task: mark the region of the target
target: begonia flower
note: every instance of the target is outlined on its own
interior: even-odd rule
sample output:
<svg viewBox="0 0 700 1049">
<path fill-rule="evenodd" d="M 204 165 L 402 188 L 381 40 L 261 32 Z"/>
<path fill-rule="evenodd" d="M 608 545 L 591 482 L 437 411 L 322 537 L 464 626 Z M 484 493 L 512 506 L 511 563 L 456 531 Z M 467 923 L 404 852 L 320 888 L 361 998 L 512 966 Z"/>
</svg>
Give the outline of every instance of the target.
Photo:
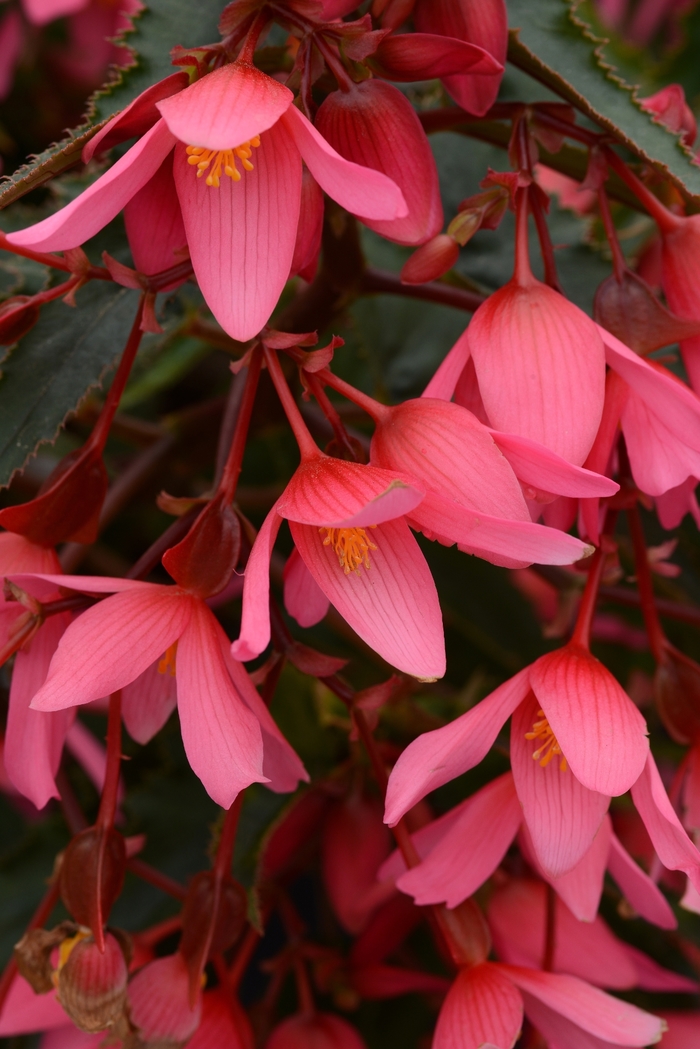
<svg viewBox="0 0 700 1049">
<path fill-rule="evenodd" d="M 331 147 L 295 105 L 292 91 L 251 65 L 240 60 L 215 70 L 188 87 L 186 74 L 176 74 L 146 90 L 100 132 L 86 148 L 84 158 L 137 134 L 140 139 L 106 172 L 65 208 L 36 225 L 11 235 L 11 243 L 46 251 L 66 250 L 84 243 L 117 215 L 156 176 L 166 181 L 172 154 L 172 173 L 194 271 L 205 299 L 221 326 L 234 338 L 243 342 L 259 332 L 269 318 L 289 275 L 294 253 L 300 210 L 303 159 L 317 183 L 348 211 L 367 219 L 395 219 L 408 213 L 400 190 L 385 174 L 347 161 Z M 179 227 L 172 191 L 155 219 L 139 206 L 139 214 L 147 220 L 142 238 L 157 241 Z"/>
<path fill-rule="evenodd" d="M 267 782 L 274 791 L 291 791 L 306 775 L 303 766 L 276 726 L 243 667 L 230 658 L 228 638 L 204 600 L 181 587 L 153 584 L 127 579 L 45 575 L 40 579 L 83 593 L 112 595 L 84 612 L 66 630 L 53 657 L 46 682 L 34 695 L 31 709 L 47 711 L 61 710 L 87 703 L 126 687 L 160 658 L 160 673 L 175 675 L 179 716 L 184 746 L 191 766 L 215 801 L 228 808 L 241 789 L 253 782 Z M 21 576 L 21 583 L 29 588 L 36 586 L 31 577 Z"/>
</svg>

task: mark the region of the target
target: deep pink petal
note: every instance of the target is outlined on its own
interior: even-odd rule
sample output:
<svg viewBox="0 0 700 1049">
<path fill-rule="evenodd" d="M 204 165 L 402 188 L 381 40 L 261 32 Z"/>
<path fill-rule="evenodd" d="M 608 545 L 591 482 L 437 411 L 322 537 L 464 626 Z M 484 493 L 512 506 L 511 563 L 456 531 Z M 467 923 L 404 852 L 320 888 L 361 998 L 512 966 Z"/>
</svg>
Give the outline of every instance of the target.
<svg viewBox="0 0 700 1049">
<path fill-rule="evenodd" d="M 55 990 L 45 994 L 36 994 L 28 983 L 21 975 L 17 974 L 12 982 L 0 1019 L 0 1037 L 6 1037 L 33 1032 L 49 1030 L 66 1026 L 75 1032 L 74 1027 L 56 998 Z"/>
<path fill-rule="evenodd" d="M 312 281 L 316 273 L 322 241 L 324 210 L 324 193 L 305 165 L 302 170 L 302 182 L 299 221 L 290 273 L 290 277 L 299 275 L 308 282 Z"/>
<path fill-rule="evenodd" d="M 610 1049 L 611 1045 L 610 1041 L 601 1039 L 589 1033 L 540 1001 L 528 993 L 523 992 L 523 998 L 526 1015 L 545 1039 L 548 1049 Z"/>
<path fill-rule="evenodd" d="M 636 985 L 645 990 L 675 993 L 684 993 L 697 994 L 700 988 L 697 982 L 679 973 L 664 968 L 642 951 L 628 944 L 624 944 L 625 950 L 636 970 Z"/>
<path fill-rule="evenodd" d="M 152 178 L 176 142 L 164 122 L 159 121 L 107 171 L 76 198 L 58 212 L 24 230 L 7 235 L 11 243 L 41 251 L 57 251 L 77 247 L 92 237 L 117 215 L 134 195 Z"/>
<path fill-rule="evenodd" d="M 439 78 L 455 74 L 463 74 L 469 69 L 473 74 L 502 76 L 503 68 L 483 47 L 454 38 L 427 33 L 415 33 L 392 35 L 383 40 L 372 57 L 388 75 L 388 79 L 399 82 L 413 82 L 417 80 Z"/>
<path fill-rule="evenodd" d="M 442 399 L 450 401 L 455 391 L 455 387 L 470 356 L 470 350 L 468 338 L 468 330 L 466 328 L 441 363 L 422 394 L 422 397 Z"/>
<path fill-rule="evenodd" d="M 668 1030 L 663 1036 L 661 1044 L 664 1049 L 688 1049 L 696 1044 L 700 1044 L 700 1011 L 675 1012 L 663 1009 L 663 1016 L 668 1025 Z"/>
<path fill-rule="evenodd" d="M 678 925 L 674 912 L 666 898 L 656 884 L 649 876 L 630 856 L 613 832 L 610 839 L 610 849 L 608 861 L 608 868 L 612 877 L 629 903 L 637 913 L 650 922 L 666 929 L 674 929 Z"/>
<path fill-rule="evenodd" d="M 423 486 L 403 472 L 350 462 L 326 456 L 320 456 L 302 463 L 295 473 L 277 504 L 280 515 L 294 522 L 321 527 L 365 527 L 385 522 L 401 516 L 414 509 L 423 497 Z"/>
<path fill-rule="evenodd" d="M 303 627 L 311 627 L 321 621 L 327 613 L 329 606 L 329 601 L 314 579 L 295 548 L 286 563 L 284 571 L 284 602 L 287 612 Z"/>
<path fill-rule="evenodd" d="M 413 741 L 400 756 L 389 778 L 386 801 L 385 821 L 392 827 L 417 802 L 426 795 L 479 763 L 489 751 L 506 720 L 525 697 L 529 689 L 529 667 L 507 681 L 474 707 L 446 726 L 423 734 Z"/>
<path fill-rule="evenodd" d="M 377 1000 L 413 993 L 443 994 L 450 988 L 450 979 L 429 973 L 405 969 L 397 966 L 382 964 L 371 964 L 350 970 L 350 979 L 354 989 L 362 999 Z"/>
<path fill-rule="evenodd" d="M 293 101 L 293 93 L 281 83 L 251 65 L 241 62 L 235 62 L 223 66 L 197 81 L 183 91 L 159 102 L 157 106 L 172 134 L 187 145 L 200 146 L 217 151 L 235 148 L 273 127 Z"/>
<path fill-rule="evenodd" d="M 174 175 L 195 274 L 207 303 L 224 330 L 236 340 L 245 341 L 257 334 L 268 321 L 288 277 L 294 252 L 301 196 L 301 164 L 298 151 L 277 124 L 262 136 L 260 147 L 253 152 L 254 171 L 245 171 L 238 183 L 224 175 L 219 186 L 207 186 L 205 178 L 197 178 L 197 169 L 189 165 L 184 146 L 175 149 Z"/>
<path fill-rule="evenodd" d="M 433 1049 L 480 1049 L 486 1044 L 502 1049 L 512 1049 L 521 1031 L 523 1013 L 522 998 L 500 966 L 487 962 L 473 968 L 460 970 L 441 1008 L 433 1038 Z"/>
<path fill-rule="evenodd" d="M 94 576 L 64 575 L 57 572 L 37 571 L 31 576 L 23 576 L 15 572 L 11 573 L 12 579 L 24 588 L 25 582 L 29 585 L 34 580 L 39 580 L 65 588 L 74 590 L 88 594 L 108 594 L 134 590 L 151 591 L 153 587 L 152 583 L 125 578 Z"/>
<path fill-rule="evenodd" d="M 36 710 L 56 710 L 89 702 L 108 695 L 133 681 L 179 638 L 190 618 L 193 600 L 172 587 L 147 584 L 147 589 L 136 589 L 117 594 L 88 609 L 71 624 L 63 635 L 52 661 L 47 681 L 35 696 L 32 705 Z"/>
<path fill-rule="evenodd" d="M 217 620 L 204 603 L 193 599 L 191 603 L 191 616 L 178 642 L 176 675 L 179 713 L 183 742 L 189 763 L 214 801 L 227 809 L 240 791 L 254 782 L 264 782 L 262 737 L 259 722 L 241 698 L 232 681 L 222 654 L 222 644 L 229 644 Z"/>
<path fill-rule="evenodd" d="M 610 672 L 593 656 L 581 647 L 572 643 L 543 657 L 533 665 L 531 675 L 532 687 L 574 775 L 587 789 L 614 796 L 625 793 L 639 777 L 645 764 L 649 748 L 644 718 Z"/>
<path fill-rule="evenodd" d="M 394 667 L 419 678 L 434 680 L 443 676 L 445 669 L 445 653 L 441 609 L 431 572 L 417 543 L 404 520 L 398 519 L 378 524 L 369 537 L 377 549 L 370 552 L 371 569 L 361 567 L 355 572 L 345 573 L 333 548 L 325 544 L 317 527 L 290 522 L 290 529 L 297 548 L 312 575 L 331 602 L 359 636 Z"/>
<path fill-rule="evenodd" d="M 611 479 L 587 469 L 573 465 L 546 447 L 524 437 L 492 430 L 492 436 L 496 444 L 507 459 L 519 480 L 538 489 L 558 495 L 581 498 L 610 496 L 619 490 L 619 485 Z"/>
<path fill-rule="evenodd" d="M 503 858 L 515 835 L 522 819 L 522 813 L 511 774 L 506 773 L 475 794 L 469 806 L 422 863 L 401 876 L 397 882 L 398 889 L 413 896 L 418 905 L 443 902 L 452 909 L 475 892 L 491 875 Z"/>
<path fill-rule="evenodd" d="M 657 414 L 650 405 L 631 389 L 622 414 L 621 423 L 634 482 L 644 492 L 653 496 L 659 496 L 693 478 L 700 476 L 700 449 L 691 447 L 666 424 L 666 419 Z"/>
<path fill-rule="evenodd" d="M 562 974 L 547 973 L 511 966 L 503 966 L 509 976 L 520 989 L 594 1036 L 618 1045 L 640 1047 L 658 1041 L 662 1030 L 662 1024 L 659 1019 L 623 1001 L 617 999 L 575 977 Z"/>
<path fill-rule="evenodd" d="M 54 20 L 74 14 L 87 6 L 90 0 L 23 0 L 22 6 L 29 21 L 38 26 L 42 26 Z"/>
<path fill-rule="evenodd" d="M 556 754 L 544 768 L 532 757 L 538 746 L 538 741 L 525 739 L 538 717 L 539 702 L 531 697 L 514 712 L 511 727 L 511 761 L 515 783 L 534 850 L 541 865 L 550 876 L 557 877 L 572 869 L 589 850 L 609 804 L 609 796 L 589 790 L 578 781 L 571 769 L 560 769 L 560 758 Z"/>
<path fill-rule="evenodd" d="M 401 190 L 390 178 L 380 172 L 354 163 L 340 156 L 295 106 L 290 106 L 280 121 L 293 140 L 316 181 L 327 194 L 352 213 L 364 219 L 393 219 L 407 216 L 408 209 Z"/>
<path fill-rule="evenodd" d="M 88 163 L 94 155 L 104 152 L 113 146 L 132 137 L 141 136 L 161 118 L 156 103 L 188 86 L 189 80 L 187 72 L 179 71 L 149 87 L 124 109 L 113 117 L 97 134 L 92 137 L 83 150 L 82 157 L 84 163 Z"/>
<path fill-rule="evenodd" d="M 631 789 L 633 801 L 644 823 L 655 850 L 662 864 L 671 870 L 681 870 L 685 872 L 695 887 L 700 890 L 700 854 L 681 825 L 666 792 L 654 760 L 650 752 L 642 774 Z"/>
<path fill-rule="evenodd" d="M 133 196 L 124 209 L 124 218 L 129 244 L 136 269 L 145 274 L 150 275 L 163 271 L 183 261 L 182 255 L 176 257 L 175 252 L 186 246 L 187 240 L 174 181 L 171 157 L 167 157 L 160 168 L 141 190 Z M 168 287 L 161 290 L 172 290 Z"/>
<path fill-rule="evenodd" d="M 521 829 L 521 846 L 527 860 L 542 877 L 548 881 L 568 908 L 580 922 L 593 922 L 597 914 L 603 888 L 605 871 L 610 848 L 611 828 L 610 818 L 607 814 L 603 819 L 590 847 L 574 868 L 558 877 L 553 878 L 539 865 L 526 824 Z"/>
<path fill-rule="evenodd" d="M 426 859 L 435 848 L 461 819 L 471 805 L 473 800 L 472 796 L 411 834 L 411 839 L 421 859 Z M 395 880 L 401 876 L 407 869 L 400 849 L 395 849 L 380 867 L 377 873 L 378 881 Z"/>
<path fill-rule="evenodd" d="M 608 472 L 611 458 L 619 433 L 619 424 L 622 412 L 629 393 L 629 388 L 622 378 L 610 369 L 606 377 L 605 397 L 601 422 L 592 447 L 585 462 L 586 468 L 601 474 Z M 580 505 L 581 520 L 584 532 L 596 545 L 599 541 L 600 523 L 600 502 L 597 497 L 592 499 L 583 499 Z"/>
<path fill-rule="evenodd" d="M 282 520 L 278 512 L 278 503 L 275 503 L 265 519 L 259 531 L 246 564 L 244 582 L 241 626 L 239 638 L 231 645 L 231 652 L 234 659 L 243 662 L 253 659 L 267 647 L 270 639 L 269 578 L 270 562 L 274 545 Z"/>
<path fill-rule="evenodd" d="M 160 657 L 148 667 L 132 682 L 122 688 L 122 716 L 128 732 L 135 741 L 144 745 L 163 727 L 176 705 L 177 694 L 175 678 L 168 665 L 162 673 L 160 669 L 163 653 Z"/>
</svg>

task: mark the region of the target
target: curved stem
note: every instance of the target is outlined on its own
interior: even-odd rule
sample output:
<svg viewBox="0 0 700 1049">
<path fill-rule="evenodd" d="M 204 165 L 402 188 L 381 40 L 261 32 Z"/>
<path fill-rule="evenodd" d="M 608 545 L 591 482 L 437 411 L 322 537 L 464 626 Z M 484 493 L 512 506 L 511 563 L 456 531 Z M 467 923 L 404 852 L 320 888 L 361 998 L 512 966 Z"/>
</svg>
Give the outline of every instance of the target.
<svg viewBox="0 0 700 1049">
<path fill-rule="evenodd" d="M 296 981 L 299 1004 L 299 1012 L 307 1016 L 311 1016 L 316 1012 L 315 1004 L 306 966 L 304 961 L 299 955 L 295 955 L 293 966 Z"/>
<path fill-rule="evenodd" d="M 663 233 L 670 233 L 681 225 L 682 219 L 672 213 L 644 184 L 629 168 L 621 158 L 611 148 L 605 148 L 605 156 L 608 164 L 620 177 L 632 191 L 658 225 Z"/>
<path fill-rule="evenodd" d="M 316 373 L 316 378 L 341 394 L 362 409 L 377 423 L 386 416 L 391 409 L 353 386 L 333 373 L 327 367 Z"/>
<path fill-rule="evenodd" d="M 343 448 L 347 456 L 353 461 L 358 461 L 358 457 L 348 435 L 344 425 L 336 409 L 328 397 L 317 375 L 310 373 L 306 373 L 305 378 L 309 388 L 333 430 L 335 440 L 339 447 Z"/>
<path fill-rule="evenodd" d="M 298 444 L 301 456 L 304 461 L 322 455 L 309 431 L 288 385 L 276 353 L 268 348 L 264 347 L 265 360 L 272 380 L 283 408 Z"/>
<path fill-rule="evenodd" d="M 106 767 L 104 785 L 96 822 L 96 826 L 106 830 L 113 827 L 117 806 L 121 759 L 121 690 L 117 690 L 110 696 L 108 718 Z"/>
<path fill-rule="evenodd" d="M 628 523 L 634 549 L 635 565 L 640 602 L 651 651 L 655 660 L 659 662 L 663 657 L 666 640 L 659 618 L 655 602 L 653 586 L 645 539 L 638 507 L 636 506 L 627 510 Z"/>
</svg>

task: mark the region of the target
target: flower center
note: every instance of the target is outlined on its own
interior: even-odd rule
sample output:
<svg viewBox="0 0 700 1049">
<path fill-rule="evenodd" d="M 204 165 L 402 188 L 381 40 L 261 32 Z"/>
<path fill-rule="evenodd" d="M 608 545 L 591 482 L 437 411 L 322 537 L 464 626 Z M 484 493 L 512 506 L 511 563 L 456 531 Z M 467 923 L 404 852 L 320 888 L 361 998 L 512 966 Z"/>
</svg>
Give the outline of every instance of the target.
<svg viewBox="0 0 700 1049">
<path fill-rule="evenodd" d="M 206 184 L 210 186 L 219 187 L 222 173 L 236 182 L 240 181 L 242 175 L 237 168 L 236 159 L 240 161 L 244 170 L 249 171 L 255 170 L 250 160 L 252 149 L 260 147 L 260 136 L 254 136 L 253 138 L 232 149 L 222 150 L 211 150 L 204 147 L 194 146 L 187 146 L 188 164 L 197 166 L 197 178 L 201 177 L 211 166 L 206 178 Z"/>
<path fill-rule="evenodd" d="M 560 771 L 566 771 L 568 767 L 566 759 L 542 709 L 537 712 L 540 719 L 534 722 L 532 731 L 525 734 L 525 739 L 541 741 L 540 745 L 532 754 L 533 759 L 538 762 L 542 768 L 546 767 L 555 755 L 561 756 Z"/>
<path fill-rule="evenodd" d="M 346 574 L 355 571 L 359 576 L 359 570 L 362 565 L 367 569 L 371 568 L 369 556 L 369 550 L 377 550 L 377 546 L 372 543 L 363 528 L 352 527 L 348 528 L 319 528 L 320 534 L 327 533 L 323 541 L 323 546 L 331 546 L 338 557 L 339 564 Z M 372 529 L 377 525 L 371 525 Z"/>
<path fill-rule="evenodd" d="M 178 643 L 176 640 L 167 650 L 161 659 L 158 664 L 158 672 L 164 675 L 168 673 L 174 678 L 176 671 L 176 656 Z"/>
</svg>

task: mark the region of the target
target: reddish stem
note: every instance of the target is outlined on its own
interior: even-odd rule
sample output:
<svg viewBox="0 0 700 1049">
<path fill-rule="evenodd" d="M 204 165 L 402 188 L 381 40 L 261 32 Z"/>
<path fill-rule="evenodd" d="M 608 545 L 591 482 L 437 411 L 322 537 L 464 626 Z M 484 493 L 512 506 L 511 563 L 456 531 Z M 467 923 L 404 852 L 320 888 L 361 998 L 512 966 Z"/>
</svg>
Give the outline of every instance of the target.
<svg viewBox="0 0 700 1049">
<path fill-rule="evenodd" d="M 387 406 L 382 404 L 337 376 L 327 367 L 318 372 L 315 377 L 341 394 L 364 410 L 374 421 L 378 422 L 387 416 L 391 409 Z"/>
<path fill-rule="evenodd" d="M 636 506 L 627 510 L 628 524 L 634 550 L 636 576 L 641 608 L 653 658 L 659 663 L 663 658 L 666 640 L 659 618 L 655 603 L 653 585 L 646 544 L 638 507 Z"/>
<path fill-rule="evenodd" d="M 593 617 L 595 610 L 605 559 L 605 554 L 601 545 L 595 551 L 592 557 L 587 579 L 578 612 L 576 624 L 572 635 L 571 642 L 579 645 L 586 649 L 590 648 L 590 637 Z"/>
<path fill-rule="evenodd" d="M 31 249 L 12 244 L 7 241 L 6 233 L 0 233 L 0 249 L 67 273 L 72 273 L 70 264 L 63 258 L 51 253 L 36 252 Z M 91 266 L 81 279 L 99 279 L 111 281 L 112 277 L 107 268 Z"/>
<path fill-rule="evenodd" d="M 268 20 L 267 16 L 264 12 L 260 12 L 256 17 L 248 31 L 238 56 L 238 61 L 253 65 L 254 54 L 258 40 Z"/>
<path fill-rule="evenodd" d="M 293 965 L 297 988 L 297 992 L 299 1001 L 299 1012 L 307 1016 L 312 1016 L 315 1012 L 315 1004 L 306 966 L 302 958 L 297 954 L 294 959 Z"/>
<path fill-rule="evenodd" d="M 539 193 L 534 190 L 529 196 L 529 203 L 534 219 L 544 266 L 544 273 L 545 283 L 557 291 L 562 292 L 561 286 L 558 277 L 553 246 L 545 213 Z"/>
<path fill-rule="evenodd" d="M 134 360 L 139 348 L 143 334 L 140 326 L 142 318 L 145 299 L 145 295 L 141 294 L 135 318 L 115 376 L 108 393 L 100 415 L 87 443 L 101 450 L 105 446 L 112 422 L 128 380 Z"/>
<path fill-rule="evenodd" d="M 96 822 L 96 826 L 106 830 L 112 829 L 117 807 L 121 759 L 121 690 L 116 690 L 110 697 L 108 716 L 106 767 L 104 784 Z"/>
<path fill-rule="evenodd" d="M 622 159 L 610 148 L 605 148 L 605 156 L 608 164 L 620 177 L 632 191 L 660 228 L 663 233 L 669 233 L 678 228 L 682 220 L 670 211 L 665 206 L 628 167 Z"/>
<path fill-rule="evenodd" d="M 550 884 L 546 884 L 546 918 L 544 951 L 543 955 L 542 968 L 544 972 L 552 972 L 556 947 L 556 904 L 557 898 L 556 893 Z"/>
<path fill-rule="evenodd" d="M 231 867 L 237 829 L 245 791 L 241 791 L 236 797 L 230 807 L 226 812 L 218 845 L 214 868 L 215 875 L 219 880 L 229 875 Z"/>
<path fill-rule="evenodd" d="M 598 191 L 599 208 L 607 239 L 611 248 L 614 274 L 618 282 L 622 284 L 627 268 L 626 261 L 621 248 L 610 208 L 609 200 L 605 189 L 602 185 Z"/>
<path fill-rule="evenodd" d="M 227 503 L 231 503 L 234 497 L 242 466 L 248 432 L 253 410 L 262 364 L 262 354 L 260 349 L 256 347 L 251 356 L 233 438 L 227 460 L 224 467 L 218 489 L 225 497 Z"/>
<path fill-rule="evenodd" d="M 265 360 L 272 380 L 283 408 L 298 444 L 302 460 L 307 460 L 318 457 L 321 453 L 306 425 L 286 380 L 276 353 L 268 348 L 264 347 Z"/>
<path fill-rule="evenodd" d="M 127 868 L 137 877 L 165 893 L 183 902 L 187 895 L 187 889 L 178 882 L 137 857 L 127 860 Z"/>
<path fill-rule="evenodd" d="M 236 991 L 243 977 L 254 952 L 261 937 L 260 933 L 250 925 L 232 963 L 226 975 L 226 984 L 232 993 Z"/>
<path fill-rule="evenodd" d="M 529 258 L 529 240 L 528 227 L 529 205 L 529 194 L 527 186 L 517 190 L 515 206 L 516 213 L 515 258 L 514 281 L 522 287 L 531 285 L 534 281 Z"/>
<path fill-rule="evenodd" d="M 357 454 L 353 447 L 343 423 L 336 409 L 328 397 L 318 376 L 310 373 L 306 373 L 306 380 L 311 391 L 333 430 L 335 439 L 339 446 L 343 448 L 350 459 L 357 461 Z"/>
<path fill-rule="evenodd" d="M 486 296 L 439 281 L 434 281 L 419 285 L 410 285 L 402 283 L 398 275 L 386 271 L 368 268 L 361 277 L 359 291 L 366 294 L 388 294 L 446 305 L 469 312 L 473 312 L 485 301 Z"/>
</svg>

